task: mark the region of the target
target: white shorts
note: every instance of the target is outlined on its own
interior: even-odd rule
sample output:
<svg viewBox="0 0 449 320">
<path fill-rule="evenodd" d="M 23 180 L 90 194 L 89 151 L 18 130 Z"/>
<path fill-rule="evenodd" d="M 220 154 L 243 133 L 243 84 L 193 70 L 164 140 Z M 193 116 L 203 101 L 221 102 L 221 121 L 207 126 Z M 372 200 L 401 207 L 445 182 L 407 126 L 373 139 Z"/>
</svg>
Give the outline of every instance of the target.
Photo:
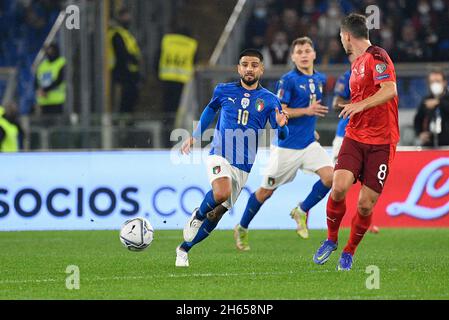
<svg viewBox="0 0 449 320">
<path fill-rule="evenodd" d="M 226 177 L 230 178 L 232 187 L 231 195 L 226 202 L 221 204 L 228 209 L 228 210 L 232 208 L 238 197 L 242 189 L 246 183 L 248 177 L 248 173 L 233 166 L 224 158 L 220 156 L 214 155 L 209 155 L 206 161 L 207 173 L 209 178 L 209 182 L 212 184 L 213 181 L 219 178 Z"/>
<path fill-rule="evenodd" d="M 333 148 L 332 152 L 333 156 L 333 159 L 334 163 L 335 163 L 338 157 L 339 152 L 341 148 L 343 141 L 343 137 L 335 136 L 335 137 L 332 144 Z"/>
<path fill-rule="evenodd" d="M 325 150 L 319 143 L 315 141 L 305 148 L 300 150 L 294 149 L 281 148 L 277 146 L 271 146 L 270 153 L 270 158 L 264 173 L 264 177 L 262 183 L 262 187 L 265 189 L 274 190 L 279 186 L 287 183 L 293 181 L 299 168 L 305 172 L 315 172 L 320 169 L 328 166 L 333 167 L 332 161 L 331 159 Z"/>
</svg>

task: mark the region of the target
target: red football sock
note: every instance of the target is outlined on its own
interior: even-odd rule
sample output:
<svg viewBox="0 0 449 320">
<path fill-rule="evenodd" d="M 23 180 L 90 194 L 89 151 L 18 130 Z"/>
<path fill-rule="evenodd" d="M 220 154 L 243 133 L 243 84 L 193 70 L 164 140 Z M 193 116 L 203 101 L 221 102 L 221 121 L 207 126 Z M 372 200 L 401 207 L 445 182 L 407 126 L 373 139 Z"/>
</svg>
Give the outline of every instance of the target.
<svg viewBox="0 0 449 320">
<path fill-rule="evenodd" d="M 331 196 L 329 196 L 327 204 L 327 217 L 328 235 L 328 239 L 337 244 L 338 238 L 338 233 L 339 229 L 342 219 L 345 214 L 346 210 L 346 201 L 345 199 L 341 201 L 337 202 L 338 201 L 333 200 Z"/>
<path fill-rule="evenodd" d="M 358 211 L 353 219 L 350 233 L 350 237 L 346 246 L 343 251 L 354 255 L 357 247 L 361 241 L 364 235 L 369 228 L 372 220 L 372 213 L 368 216 L 362 216 Z"/>
</svg>

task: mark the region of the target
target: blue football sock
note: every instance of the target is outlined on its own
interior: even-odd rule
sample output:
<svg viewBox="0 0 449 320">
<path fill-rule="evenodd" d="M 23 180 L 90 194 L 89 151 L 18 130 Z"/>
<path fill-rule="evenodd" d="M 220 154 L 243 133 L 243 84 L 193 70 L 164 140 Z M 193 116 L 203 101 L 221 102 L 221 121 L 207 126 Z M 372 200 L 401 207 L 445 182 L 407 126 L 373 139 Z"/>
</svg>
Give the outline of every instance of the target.
<svg viewBox="0 0 449 320">
<path fill-rule="evenodd" d="M 259 210 L 263 203 L 260 203 L 257 199 L 255 195 L 255 193 L 252 193 L 249 199 L 246 207 L 240 222 L 240 226 L 246 229 L 247 229 L 250 223 Z"/>
<path fill-rule="evenodd" d="M 218 223 L 217 222 L 213 222 L 206 218 L 203 223 L 194 239 L 190 242 L 184 242 L 181 244 L 181 248 L 187 252 L 195 245 L 197 244 L 209 236 L 210 233 L 214 230 Z"/>
<path fill-rule="evenodd" d="M 206 195 L 201 204 L 198 211 L 197 210 L 196 218 L 202 221 L 206 218 L 206 214 L 214 209 L 219 205 L 215 202 L 212 189 Z"/>
<path fill-rule="evenodd" d="M 307 197 L 302 203 L 300 206 L 303 211 L 307 212 L 312 208 L 327 195 L 331 188 L 326 187 L 322 182 L 321 179 L 314 184 L 312 190 Z"/>
</svg>

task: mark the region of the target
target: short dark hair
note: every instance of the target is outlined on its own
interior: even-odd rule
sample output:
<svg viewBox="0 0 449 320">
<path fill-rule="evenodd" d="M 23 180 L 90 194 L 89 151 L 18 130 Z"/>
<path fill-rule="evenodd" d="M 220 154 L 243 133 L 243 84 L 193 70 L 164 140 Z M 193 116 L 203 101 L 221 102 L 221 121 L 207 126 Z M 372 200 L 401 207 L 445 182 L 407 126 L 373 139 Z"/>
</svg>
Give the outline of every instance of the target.
<svg viewBox="0 0 449 320">
<path fill-rule="evenodd" d="M 430 71 L 428 75 L 428 79 L 429 78 L 431 74 L 438 74 L 442 76 L 443 80 L 443 81 L 447 81 L 447 77 L 445 73 L 442 69 L 434 69 L 430 70 Z"/>
<path fill-rule="evenodd" d="M 263 56 L 261 52 L 259 50 L 251 48 L 250 48 L 243 50 L 239 55 L 238 63 L 240 63 L 241 58 L 244 56 L 248 56 L 255 57 L 259 58 L 262 63 L 263 61 Z"/>
<path fill-rule="evenodd" d="M 356 38 L 361 39 L 369 39 L 369 30 L 366 23 L 366 18 L 364 15 L 353 13 L 352 13 L 342 19 L 341 25 L 341 29 L 344 31 L 348 32 Z"/>
<path fill-rule="evenodd" d="M 308 44 L 313 48 L 314 48 L 314 44 L 310 37 L 305 36 L 303 37 L 297 38 L 294 40 L 293 41 L 291 45 L 291 51 L 292 53 L 296 45 L 301 45 Z"/>
</svg>

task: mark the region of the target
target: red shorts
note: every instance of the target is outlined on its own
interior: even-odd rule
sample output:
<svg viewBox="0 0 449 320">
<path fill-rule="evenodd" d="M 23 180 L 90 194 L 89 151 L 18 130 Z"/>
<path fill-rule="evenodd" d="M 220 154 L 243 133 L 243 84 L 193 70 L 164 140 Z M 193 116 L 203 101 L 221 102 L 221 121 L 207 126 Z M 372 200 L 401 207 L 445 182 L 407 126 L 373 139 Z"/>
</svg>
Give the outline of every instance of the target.
<svg viewBox="0 0 449 320">
<path fill-rule="evenodd" d="M 342 144 L 335 167 L 335 170 L 344 169 L 352 172 L 355 178 L 355 182 L 358 180 L 364 185 L 378 193 L 381 193 L 387 179 L 391 163 L 395 155 L 396 149 L 396 145 L 391 144 L 375 145 L 362 143 L 349 138 L 345 137 Z"/>
</svg>

